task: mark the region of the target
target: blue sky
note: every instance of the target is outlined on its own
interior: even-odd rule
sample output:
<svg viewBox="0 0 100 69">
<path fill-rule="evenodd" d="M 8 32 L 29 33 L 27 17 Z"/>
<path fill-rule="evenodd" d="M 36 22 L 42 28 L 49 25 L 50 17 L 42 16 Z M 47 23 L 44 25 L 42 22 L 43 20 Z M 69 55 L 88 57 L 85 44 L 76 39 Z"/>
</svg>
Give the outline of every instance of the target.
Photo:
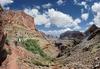
<svg viewBox="0 0 100 69">
<path fill-rule="evenodd" d="M 96 24 L 99 28 L 100 26 L 100 0 L 0 0 L 0 4 L 6 9 L 21 10 L 25 12 L 27 14 L 33 17 L 34 17 L 35 23 L 37 27 L 37 29 L 46 33 L 47 34 L 59 35 L 60 34 L 66 31 L 71 30 L 75 30 L 84 31 L 92 24 Z"/>
</svg>

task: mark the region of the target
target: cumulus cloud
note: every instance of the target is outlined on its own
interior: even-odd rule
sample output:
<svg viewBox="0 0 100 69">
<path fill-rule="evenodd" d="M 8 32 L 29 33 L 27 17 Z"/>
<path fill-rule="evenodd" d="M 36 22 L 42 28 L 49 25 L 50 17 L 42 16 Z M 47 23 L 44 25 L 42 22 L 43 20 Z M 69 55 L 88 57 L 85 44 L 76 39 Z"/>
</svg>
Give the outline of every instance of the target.
<svg viewBox="0 0 100 69">
<path fill-rule="evenodd" d="M 24 11 L 26 13 L 29 15 L 34 17 L 35 16 L 40 12 L 36 9 L 32 9 L 28 8 L 29 9 L 25 8 Z"/>
<path fill-rule="evenodd" d="M 89 14 L 87 13 L 83 13 L 81 16 L 81 17 L 83 20 L 87 20 L 89 16 Z"/>
<path fill-rule="evenodd" d="M 33 16 L 35 20 L 35 24 L 38 25 L 43 25 L 48 28 L 52 25 L 54 25 L 58 27 L 59 28 L 64 28 L 62 30 L 58 30 L 48 31 L 43 31 L 49 33 L 50 35 L 51 31 L 53 34 L 53 32 L 58 33 L 62 33 L 64 31 L 70 30 L 71 27 L 71 30 L 78 30 L 82 28 L 79 26 L 79 23 L 81 23 L 81 19 L 78 18 L 74 19 L 73 18 L 73 17 L 68 14 L 66 14 L 60 11 L 58 11 L 52 8 L 53 9 L 48 9 L 48 11 L 45 11 L 45 12 L 41 14 L 38 9 L 24 9 L 24 12 L 32 16 L 32 18 Z"/>
<path fill-rule="evenodd" d="M 86 10 L 88 6 L 86 2 L 84 1 L 82 1 L 80 5 L 83 5 Z"/>
<path fill-rule="evenodd" d="M 75 21 L 72 17 L 72 16 L 69 15 L 62 12 L 56 10 L 52 8 L 53 9 L 47 9 L 49 10 L 42 14 L 37 10 L 39 9 L 24 9 L 24 12 L 30 15 L 35 18 L 35 19 L 36 24 L 40 25 L 43 24 L 46 25 L 44 24 L 49 25 L 51 24 L 49 23 L 56 25 L 58 27 L 70 27 L 78 25 L 81 21 L 80 19 L 75 19 Z M 47 24 L 48 22 L 49 24 Z"/>
<path fill-rule="evenodd" d="M 100 13 L 96 13 L 98 14 L 94 17 L 94 22 L 99 28 L 100 26 Z"/>
<path fill-rule="evenodd" d="M 75 19 L 73 23 L 77 25 L 78 24 L 82 21 L 78 18 L 76 19 Z"/>
<path fill-rule="evenodd" d="M 49 9 L 47 13 L 50 19 L 50 22 L 54 24 L 58 27 L 65 27 L 69 25 L 70 26 L 73 21 L 73 19 L 70 15 L 66 14 L 63 13 L 54 9 Z"/>
<path fill-rule="evenodd" d="M 92 5 L 92 10 L 97 13 L 100 12 L 100 2 L 98 3 L 94 3 L 93 7 Z"/>
<path fill-rule="evenodd" d="M 95 16 L 94 14 L 94 19 L 93 20 L 94 24 L 96 24 L 99 28 L 100 26 L 100 2 L 98 3 L 94 3 L 94 5 L 92 7 L 93 12 L 97 14 Z"/>
<path fill-rule="evenodd" d="M 41 24 L 47 25 L 48 22 L 49 24 L 49 19 L 48 19 L 46 14 L 39 14 L 41 13 L 37 10 L 39 9 L 29 9 L 25 8 L 24 11 L 24 12 L 33 17 L 34 17 L 36 25 L 43 25 Z"/>
<path fill-rule="evenodd" d="M 43 4 L 42 7 L 45 8 L 49 8 L 53 5 L 50 3 L 46 3 L 48 4 Z"/>
<path fill-rule="evenodd" d="M 58 0 L 57 3 L 59 5 L 61 5 L 65 3 L 65 0 Z"/>
<path fill-rule="evenodd" d="M 1 7 L 2 5 L 3 7 L 8 4 L 10 4 L 14 2 L 13 0 L 0 0 Z"/>
</svg>

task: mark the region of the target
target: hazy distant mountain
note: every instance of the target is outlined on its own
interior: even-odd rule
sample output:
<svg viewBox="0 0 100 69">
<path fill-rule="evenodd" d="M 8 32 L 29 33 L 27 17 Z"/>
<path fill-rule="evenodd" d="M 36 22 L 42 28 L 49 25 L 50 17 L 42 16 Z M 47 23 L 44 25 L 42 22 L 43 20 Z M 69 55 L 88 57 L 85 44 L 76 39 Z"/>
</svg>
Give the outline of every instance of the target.
<svg viewBox="0 0 100 69">
<path fill-rule="evenodd" d="M 85 36 L 84 35 L 82 32 L 76 31 L 67 31 L 65 32 L 60 35 L 60 39 L 69 39 L 74 38 L 81 39 Z"/>
</svg>

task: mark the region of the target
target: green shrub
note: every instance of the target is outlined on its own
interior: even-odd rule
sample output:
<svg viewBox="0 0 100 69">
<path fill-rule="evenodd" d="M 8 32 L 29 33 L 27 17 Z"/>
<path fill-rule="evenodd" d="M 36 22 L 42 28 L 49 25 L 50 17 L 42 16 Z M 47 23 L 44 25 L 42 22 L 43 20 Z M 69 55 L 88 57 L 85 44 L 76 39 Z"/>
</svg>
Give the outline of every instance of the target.
<svg viewBox="0 0 100 69">
<path fill-rule="evenodd" d="M 10 41 L 8 37 L 7 37 L 5 41 L 5 45 L 6 43 L 9 47 L 10 43 L 9 45 Z"/>
<path fill-rule="evenodd" d="M 33 39 L 28 39 L 22 42 L 25 48 L 33 53 L 38 54 L 45 59 L 49 60 L 50 58 L 50 56 L 49 58 L 45 52 L 44 54 L 44 52 L 40 47 L 37 40 Z"/>
</svg>

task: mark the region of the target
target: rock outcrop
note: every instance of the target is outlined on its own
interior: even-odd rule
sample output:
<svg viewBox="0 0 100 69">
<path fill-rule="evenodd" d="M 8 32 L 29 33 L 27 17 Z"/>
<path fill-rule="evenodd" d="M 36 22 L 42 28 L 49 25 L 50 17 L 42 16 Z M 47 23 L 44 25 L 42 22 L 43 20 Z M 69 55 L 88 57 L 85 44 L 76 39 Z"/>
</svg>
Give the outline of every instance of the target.
<svg viewBox="0 0 100 69">
<path fill-rule="evenodd" d="M 91 26 L 90 27 L 85 33 L 85 34 L 87 38 L 87 40 L 89 40 L 96 36 L 100 31 L 100 28 L 99 28 L 94 24 Z"/>
<path fill-rule="evenodd" d="M 90 26 L 85 32 L 85 36 L 88 36 L 96 30 L 99 28 L 94 24 Z"/>
</svg>

